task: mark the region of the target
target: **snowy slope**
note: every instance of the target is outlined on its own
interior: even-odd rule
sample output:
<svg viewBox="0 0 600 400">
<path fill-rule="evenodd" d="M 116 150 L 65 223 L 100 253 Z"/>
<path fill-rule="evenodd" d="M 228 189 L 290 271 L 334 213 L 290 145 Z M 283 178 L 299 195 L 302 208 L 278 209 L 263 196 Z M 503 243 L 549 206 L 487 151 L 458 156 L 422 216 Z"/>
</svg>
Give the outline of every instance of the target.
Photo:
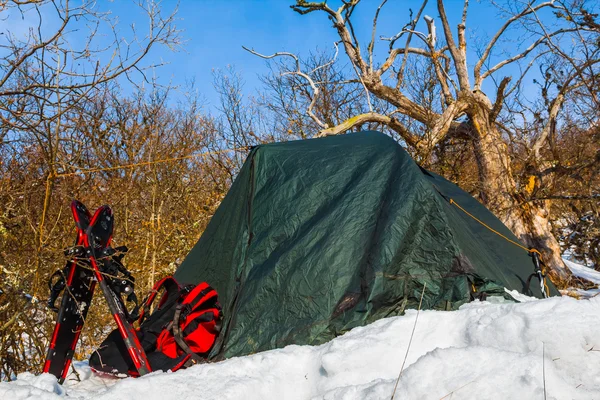
<svg viewBox="0 0 600 400">
<path fill-rule="evenodd" d="M 600 297 L 584 300 L 562 297 L 516 304 L 481 302 L 471 303 L 454 312 L 424 311 L 420 313 L 406 365 L 398 386 L 395 399 L 544 399 L 544 373 L 547 399 L 600 399 Z M 83 381 L 69 380 L 64 386 L 58 385 L 55 378 L 46 374 L 38 377 L 28 373 L 21 374 L 15 382 L 0 384 L 0 399 L 55 399 L 65 397 L 76 399 L 289 399 L 389 399 L 405 355 L 417 312 L 413 310 L 400 317 L 388 318 L 354 330 L 321 346 L 290 346 L 286 348 L 194 367 L 174 373 L 157 372 L 139 379 L 103 379 L 92 375 L 84 363 L 77 364 Z"/>
</svg>

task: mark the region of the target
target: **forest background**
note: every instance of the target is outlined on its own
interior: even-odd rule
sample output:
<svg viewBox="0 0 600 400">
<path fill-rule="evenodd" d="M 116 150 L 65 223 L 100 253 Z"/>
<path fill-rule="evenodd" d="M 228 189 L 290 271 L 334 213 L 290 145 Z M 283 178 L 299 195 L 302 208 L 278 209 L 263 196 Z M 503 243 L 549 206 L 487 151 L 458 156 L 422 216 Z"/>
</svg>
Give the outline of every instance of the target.
<svg viewBox="0 0 600 400">
<path fill-rule="evenodd" d="M 158 279 L 173 272 L 198 239 L 234 179 L 251 146 L 276 141 L 296 140 L 368 129 L 381 130 L 396 139 L 423 166 L 458 184 L 495 212 L 526 244 L 542 250 L 556 284 L 563 288 L 574 284 L 560 257 L 566 251 L 591 268 L 600 269 L 600 99 L 600 29 L 597 3 L 580 0 L 556 1 L 343 1 L 326 3 L 294 2 L 99 2 L 56 0 L 0 0 L 0 227 L 0 366 L 2 379 L 11 379 L 19 372 L 41 366 L 55 316 L 45 308 L 48 278 L 66 262 L 62 251 L 74 242 L 74 225 L 68 208 L 71 199 L 80 199 L 92 209 L 106 203 L 114 207 L 116 222 L 114 244 L 130 247 L 124 264 L 137 278 L 137 292 L 146 293 Z M 95 297 L 76 357 L 84 357 L 101 342 L 112 322 L 101 297 Z"/>
</svg>

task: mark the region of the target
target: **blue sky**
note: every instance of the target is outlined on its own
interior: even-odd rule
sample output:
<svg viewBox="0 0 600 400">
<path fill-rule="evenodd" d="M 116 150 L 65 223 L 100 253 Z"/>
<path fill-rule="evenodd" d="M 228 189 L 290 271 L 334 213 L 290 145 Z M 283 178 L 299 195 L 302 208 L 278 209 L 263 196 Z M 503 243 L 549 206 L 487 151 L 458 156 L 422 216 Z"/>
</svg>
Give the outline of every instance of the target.
<svg viewBox="0 0 600 400">
<path fill-rule="evenodd" d="M 178 3 L 172 0 L 164 0 L 161 5 L 166 15 L 178 6 L 177 25 L 185 42 L 176 53 L 164 48 L 156 48 L 145 61 L 147 65 L 162 60 L 169 64 L 156 69 L 153 73 L 159 83 L 184 86 L 189 81 L 194 81 L 197 89 L 206 100 L 211 110 L 217 105 L 218 99 L 212 85 L 214 69 L 224 69 L 231 65 L 241 74 L 246 82 L 245 90 L 249 95 L 260 87 L 258 76 L 267 73 L 266 61 L 243 50 L 242 45 L 248 46 L 264 54 L 268 54 L 278 51 L 288 51 L 303 56 L 316 49 L 332 49 L 335 41 L 339 39 L 331 23 L 321 11 L 302 16 L 289 9 L 294 0 L 182 0 Z M 487 2 L 471 0 L 467 22 L 468 60 L 471 65 L 476 61 L 475 42 L 483 42 L 495 33 L 505 19 L 498 16 L 498 11 Z M 416 13 L 422 1 L 404 0 L 388 0 L 381 13 L 376 36 L 394 36 L 409 20 L 409 8 Z M 107 11 L 119 19 L 121 32 L 126 38 L 132 22 L 141 33 L 147 24 L 133 0 L 99 0 L 97 4 L 100 11 Z M 356 9 L 353 18 L 354 28 L 364 49 L 370 38 L 374 13 L 379 4 L 380 0 L 363 0 Z M 37 14 L 31 12 L 24 18 L 17 14 L 4 21 L 0 31 L 24 35 L 30 26 L 35 26 Z M 517 29 L 507 34 L 511 41 L 504 46 L 510 55 L 532 42 L 521 30 Z M 462 0 L 445 0 L 446 9 L 455 32 L 462 10 Z M 434 0 L 430 0 L 423 14 L 435 17 L 438 33 L 442 30 Z M 44 17 L 45 28 L 50 32 L 58 21 L 51 8 Z M 378 41 L 375 50 L 376 59 L 382 60 L 387 54 L 387 42 Z M 85 43 L 84 37 L 76 37 L 80 32 L 74 32 L 70 41 Z M 426 31 L 425 24 L 421 21 L 416 30 Z M 338 8 L 340 1 L 330 1 L 332 8 Z M 516 72 L 515 67 L 502 72 L 508 74 Z M 339 61 L 346 63 L 347 57 L 342 53 Z M 491 80 L 483 89 L 488 90 L 493 87 Z M 509 1 L 513 5 L 521 2 Z"/>
<path fill-rule="evenodd" d="M 153 61 L 160 58 L 170 63 L 154 71 L 159 82 L 184 85 L 187 80 L 194 80 L 196 86 L 212 107 L 216 104 L 217 98 L 212 87 L 212 69 L 223 69 L 230 65 L 243 75 L 246 84 L 245 89 L 249 93 L 259 88 L 258 75 L 267 73 L 265 61 L 243 50 L 241 46 L 245 45 L 265 54 L 281 51 L 289 51 L 303 56 L 313 49 L 332 49 L 334 41 L 338 39 L 330 22 L 323 13 L 317 12 L 302 16 L 289 9 L 293 1 L 279 0 L 264 1 L 248 0 L 212 1 L 205 0 L 189 1 L 182 0 L 179 5 L 177 26 L 186 42 L 180 51 L 174 53 L 164 49 L 157 49 L 148 61 Z M 421 1 L 389 0 L 381 13 L 377 36 L 393 36 L 409 21 L 409 7 L 416 13 Z M 496 16 L 496 10 L 479 2 L 471 1 L 468 24 L 471 36 L 489 35 L 499 27 L 500 21 Z M 365 0 L 357 7 L 353 20 L 361 44 L 365 47 L 370 39 L 373 17 L 379 1 Z M 135 7 L 128 1 L 101 2 L 100 6 L 119 16 L 124 21 L 136 20 Z M 445 6 L 454 26 L 459 21 L 462 10 L 462 0 L 448 0 Z M 423 13 L 434 17 L 439 31 L 441 26 L 434 0 L 430 2 Z M 375 53 L 381 57 L 385 56 L 388 44 L 381 41 Z M 166 13 L 178 4 L 174 1 L 167 0 L 161 4 Z M 327 2 L 336 8 L 340 2 Z M 341 55 L 342 61 L 346 61 L 345 55 Z M 420 30 L 426 31 L 423 23 Z"/>
</svg>

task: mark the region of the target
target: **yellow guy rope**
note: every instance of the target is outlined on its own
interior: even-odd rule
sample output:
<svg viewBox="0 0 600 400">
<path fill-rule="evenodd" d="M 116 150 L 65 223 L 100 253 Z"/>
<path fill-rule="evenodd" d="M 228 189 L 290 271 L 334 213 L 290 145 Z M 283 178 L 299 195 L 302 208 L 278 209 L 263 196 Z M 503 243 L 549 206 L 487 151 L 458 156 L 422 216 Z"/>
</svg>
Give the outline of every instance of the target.
<svg viewBox="0 0 600 400">
<path fill-rule="evenodd" d="M 529 253 L 531 252 L 535 252 L 539 253 L 539 251 L 534 249 L 530 249 L 515 241 L 509 238 L 497 231 L 492 228 L 488 225 L 483 222 L 467 211 L 457 203 L 450 197 L 450 204 L 454 205 L 466 214 L 485 227 L 492 232 L 503 238 L 509 242 L 521 248 Z"/>
<path fill-rule="evenodd" d="M 172 158 L 155 160 L 151 161 L 115 166 L 111 167 L 87 169 L 68 173 L 57 174 L 53 177 L 64 177 L 96 172 L 101 172 L 114 170 L 135 168 L 137 167 L 182 160 L 221 154 L 238 151 L 246 151 L 250 148 L 247 146 L 237 148 L 215 151 L 199 153 L 190 155 Z"/>
<path fill-rule="evenodd" d="M 450 204 L 454 205 L 462 211 L 487 229 L 511 243 L 530 253 L 537 253 L 541 258 L 541 253 L 536 249 L 532 248 L 530 249 L 515 241 L 509 238 L 491 227 L 467 211 L 451 198 L 449 199 Z M 543 284 L 546 290 L 548 297 L 550 292 L 546 282 L 546 279 L 544 278 Z"/>
<path fill-rule="evenodd" d="M 46 180 L 46 184 L 44 202 L 44 208 L 39 230 L 39 249 L 41 249 L 43 244 L 43 229 L 45 221 L 45 217 L 49 206 L 52 184 L 55 179 L 65 177 L 96 172 L 110 171 L 112 170 L 127 169 L 156 164 L 208 156 L 238 151 L 246 151 L 251 147 L 245 146 L 237 148 L 193 154 L 185 156 L 150 161 L 110 167 L 86 169 L 75 172 L 64 173 L 58 174 L 53 171 L 49 174 Z M 37 298 L 37 286 L 39 270 L 39 264 L 35 271 L 34 292 L 34 298 Z"/>
</svg>

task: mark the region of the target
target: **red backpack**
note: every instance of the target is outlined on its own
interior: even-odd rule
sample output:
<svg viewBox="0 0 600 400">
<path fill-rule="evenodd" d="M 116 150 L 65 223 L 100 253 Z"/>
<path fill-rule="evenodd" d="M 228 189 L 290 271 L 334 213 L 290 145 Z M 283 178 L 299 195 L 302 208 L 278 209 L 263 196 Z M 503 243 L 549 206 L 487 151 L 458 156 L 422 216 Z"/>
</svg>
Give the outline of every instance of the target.
<svg viewBox="0 0 600 400">
<path fill-rule="evenodd" d="M 173 277 L 169 276 L 157 282 L 152 291 L 144 303 L 138 319 L 139 327 L 136 331 L 141 344 L 145 351 L 152 370 L 174 371 L 192 364 L 205 362 L 220 331 L 222 312 L 215 290 L 206 283 L 192 285 L 180 286 Z M 114 330 L 90 358 L 90 366 L 97 371 L 111 373 L 123 373 L 137 377 L 137 372 L 118 332 Z M 161 290 L 165 290 L 155 310 L 150 314 L 152 304 Z"/>
</svg>

